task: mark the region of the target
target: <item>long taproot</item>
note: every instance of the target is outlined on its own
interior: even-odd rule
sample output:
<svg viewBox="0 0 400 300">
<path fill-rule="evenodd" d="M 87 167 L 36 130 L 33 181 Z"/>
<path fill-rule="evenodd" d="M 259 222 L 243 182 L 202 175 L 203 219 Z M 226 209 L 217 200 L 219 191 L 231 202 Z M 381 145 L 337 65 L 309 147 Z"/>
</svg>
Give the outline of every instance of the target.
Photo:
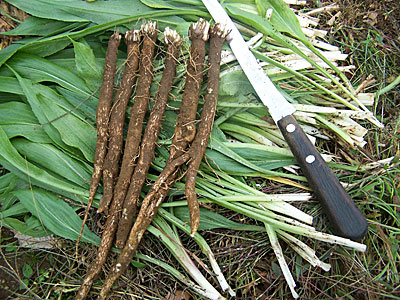
<svg viewBox="0 0 400 300">
<path fill-rule="evenodd" d="M 114 99 L 114 104 L 111 111 L 111 116 L 109 124 L 109 136 L 108 151 L 104 162 L 103 175 L 103 181 L 104 189 L 103 196 L 100 202 L 97 212 L 100 213 L 104 211 L 107 212 L 113 195 L 113 189 L 119 169 L 119 160 L 122 152 L 123 140 L 123 129 L 125 118 L 126 108 L 132 93 L 133 88 L 137 77 L 137 72 L 139 63 L 140 47 L 141 31 L 139 30 L 125 32 L 125 41 L 127 45 L 127 58 L 120 85 Z"/>
<path fill-rule="evenodd" d="M 166 28 L 164 32 L 164 42 L 167 46 L 166 58 L 164 64 L 164 69 L 157 94 L 154 100 L 154 104 L 150 114 L 140 148 L 139 154 L 139 158 L 132 176 L 130 186 L 127 195 L 125 199 L 121 217 L 118 225 L 118 229 L 116 239 L 116 246 L 122 248 L 124 245 L 130 230 L 135 215 L 140 193 L 153 158 L 156 144 L 168 98 L 176 72 L 176 63 L 178 59 L 179 47 L 181 43 L 181 39 L 177 32 Z"/>
<path fill-rule="evenodd" d="M 199 167 L 206 150 L 209 139 L 211 133 L 215 115 L 218 96 L 221 55 L 222 46 L 229 32 L 222 25 L 217 23 L 210 30 L 210 43 L 208 59 L 207 87 L 205 96 L 203 109 L 201 115 L 199 126 L 194 140 L 189 150 L 191 158 L 186 174 L 185 189 L 185 194 L 187 199 L 190 216 L 191 230 L 191 235 L 194 236 L 198 229 L 200 218 L 200 211 L 195 188 L 195 183 Z"/>
<path fill-rule="evenodd" d="M 107 149 L 108 135 L 108 127 L 114 84 L 117 57 L 119 44 L 120 44 L 121 37 L 117 30 L 110 38 L 108 44 L 105 60 L 102 83 L 98 103 L 96 115 L 97 135 L 97 139 L 95 151 L 94 167 L 91 179 L 88 202 L 85 212 L 77 243 L 76 244 L 76 248 L 78 248 L 79 242 L 91 207 L 100 181 Z"/>
</svg>

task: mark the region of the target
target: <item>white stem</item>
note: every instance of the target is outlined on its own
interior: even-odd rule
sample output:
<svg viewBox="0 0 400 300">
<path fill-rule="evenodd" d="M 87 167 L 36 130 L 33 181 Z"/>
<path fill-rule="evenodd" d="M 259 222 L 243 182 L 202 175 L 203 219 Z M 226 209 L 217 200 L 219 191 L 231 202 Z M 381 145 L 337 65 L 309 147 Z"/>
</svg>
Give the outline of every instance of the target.
<svg viewBox="0 0 400 300">
<path fill-rule="evenodd" d="M 270 203 L 266 202 L 260 203 L 263 207 L 273 211 L 279 212 L 280 213 L 291 217 L 310 225 L 312 225 L 313 219 L 314 218 L 310 215 L 305 213 L 299 209 L 287 203 L 282 201 L 281 201 Z"/>
<path fill-rule="evenodd" d="M 317 266 L 321 268 L 326 271 L 330 271 L 331 265 L 323 262 L 317 257 L 314 250 L 304 243 L 298 239 L 291 235 L 281 230 L 277 230 L 278 233 L 282 238 L 284 240 L 301 256 L 306 260 L 313 266 Z"/>
<path fill-rule="evenodd" d="M 346 246 L 354 249 L 361 252 L 365 252 L 366 250 L 366 245 L 356 242 L 353 241 L 349 239 L 340 237 L 317 231 L 313 230 L 314 231 L 304 231 L 304 233 L 300 233 L 300 234 L 322 241 L 330 243 L 335 244 Z"/>
<path fill-rule="evenodd" d="M 290 202 L 299 201 L 306 201 L 310 200 L 312 196 L 311 195 L 310 193 L 294 193 L 292 194 L 275 194 L 253 195 L 244 195 L 242 194 L 238 195 L 220 196 L 219 198 L 220 200 L 231 201 L 241 201 L 248 202 L 246 201 L 263 202 L 278 202 L 286 201 Z"/>
<path fill-rule="evenodd" d="M 211 248 L 207 253 L 208 258 L 211 264 L 212 269 L 214 272 L 219 283 L 223 291 L 229 290 L 228 291 L 231 297 L 235 297 L 236 295 L 235 291 L 232 290 L 232 289 L 227 282 L 216 260 L 214 255 L 211 251 Z"/>
<path fill-rule="evenodd" d="M 276 233 L 272 226 L 264 222 L 266 230 L 271 243 L 271 247 L 272 247 L 277 258 L 283 274 L 288 285 L 294 298 L 296 299 L 300 296 L 296 293 L 295 288 L 296 284 L 290 271 L 284 258 L 281 246 L 280 245 L 277 238 Z"/>
</svg>

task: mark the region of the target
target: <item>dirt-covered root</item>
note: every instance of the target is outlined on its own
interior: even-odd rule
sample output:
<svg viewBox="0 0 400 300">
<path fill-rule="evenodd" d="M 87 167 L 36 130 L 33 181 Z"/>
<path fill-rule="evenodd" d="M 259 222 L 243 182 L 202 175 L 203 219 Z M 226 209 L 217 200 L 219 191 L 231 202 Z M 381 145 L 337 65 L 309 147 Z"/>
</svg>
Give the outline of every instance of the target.
<svg viewBox="0 0 400 300">
<path fill-rule="evenodd" d="M 201 18 L 197 23 L 191 25 L 189 31 L 189 38 L 191 41 L 191 47 L 189 57 L 187 61 L 186 79 L 182 99 L 181 105 L 178 117 L 173 139 L 170 149 L 170 161 L 186 151 L 187 145 L 194 139 L 196 130 L 196 118 L 197 108 L 200 90 L 203 79 L 204 62 L 206 49 L 205 48 L 205 44 L 208 39 L 209 23 Z"/>
<path fill-rule="evenodd" d="M 185 152 L 189 143 L 192 141 L 196 133 L 196 120 L 197 108 L 200 90 L 203 79 L 203 75 L 205 54 L 205 44 L 209 37 L 208 33 L 210 25 L 207 21 L 201 19 L 196 23 L 191 25 L 189 29 L 189 37 L 191 41 L 191 46 L 189 58 L 187 61 L 187 70 L 186 78 L 182 100 L 177 122 L 172 143 L 170 147 L 170 155 L 167 164 L 177 158 Z M 162 184 L 165 186 L 152 196 L 155 199 L 164 199 L 179 173 L 178 169 L 171 173 L 170 177 Z"/>
<path fill-rule="evenodd" d="M 225 27 L 217 23 L 210 30 L 210 43 L 208 59 L 208 77 L 207 88 L 199 126 L 194 140 L 189 151 L 191 158 L 186 174 L 185 193 L 187 199 L 190 216 L 191 228 L 191 235 L 193 236 L 197 231 L 199 225 L 200 215 L 200 211 L 195 188 L 195 183 L 199 167 L 206 150 L 212 128 L 215 115 L 218 96 L 221 55 L 222 46 L 229 32 L 227 31 Z"/>
<path fill-rule="evenodd" d="M 108 120 L 110 112 L 115 74 L 118 48 L 121 38 L 117 31 L 111 37 L 109 41 L 106 56 L 102 83 L 97 111 L 97 118 L 98 138 L 96 146 L 96 151 L 95 160 L 89 199 L 77 244 L 78 247 L 80 237 L 81 237 L 88 213 L 90 207 L 97 189 L 97 186 L 100 180 L 104 159 L 106 153 L 108 129 Z M 96 274 L 97 263 L 94 263 L 88 273 L 77 295 L 76 300 L 85 299 L 89 291 L 95 277 L 101 269 L 102 263 L 100 266 Z M 107 254 L 105 254 L 104 261 L 106 260 Z M 99 258 L 103 258 L 101 254 Z"/>
<path fill-rule="evenodd" d="M 108 44 L 105 60 L 102 83 L 98 103 L 96 115 L 97 135 L 97 141 L 95 150 L 94 167 L 92 175 L 89 193 L 89 197 L 77 244 L 77 248 L 79 243 L 88 214 L 90 208 L 93 202 L 100 181 L 107 149 L 108 135 L 108 127 L 113 91 L 116 67 L 117 55 L 121 37 L 117 30 L 110 38 Z"/>
<path fill-rule="evenodd" d="M 121 217 L 118 225 L 118 229 L 116 239 L 116 246 L 120 248 L 124 246 L 125 242 L 130 230 L 136 211 L 137 205 L 142 187 L 145 181 L 147 173 L 154 155 L 154 151 L 160 129 L 161 129 L 162 120 L 169 95 L 176 72 L 176 64 L 180 49 L 181 39 L 177 32 L 166 28 L 164 32 L 164 41 L 167 46 L 166 58 L 164 65 L 164 69 L 160 83 L 158 92 L 155 98 L 153 107 L 149 118 L 147 124 L 139 152 L 140 154 L 138 161 L 131 179 L 129 190 L 125 199 Z"/>
<path fill-rule="evenodd" d="M 109 124 L 109 136 L 108 151 L 104 162 L 103 175 L 103 183 L 104 189 L 103 196 L 99 204 L 98 213 L 107 212 L 112 198 L 115 181 L 119 171 L 119 160 L 122 152 L 123 140 L 123 129 L 125 118 L 126 108 L 132 93 L 137 74 L 139 62 L 141 31 L 139 30 L 135 30 L 133 31 L 127 31 L 125 35 L 125 41 L 127 45 L 127 58 L 124 69 L 121 82 L 114 99 L 114 103 L 111 112 L 111 116 Z"/>
<path fill-rule="evenodd" d="M 158 210 L 164 198 L 163 190 L 167 189 L 168 190 L 171 183 L 169 180 L 170 176 L 177 170 L 177 168 L 188 161 L 190 157 L 189 153 L 184 153 L 176 159 L 168 163 L 155 182 L 149 192 L 144 199 L 136 220 L 129 234 L 129 236 L 116 262 L 105 281 L 99 295 L 98 299 L 105 299 L 110 291 L 114 283 L 125 271 L 128 267 L 142 238 L 144 233 L 152 221 Z M 155 198 L 156 195 L 160 196 L 159 198 Z"/>
<path fill-rule="evenodd" d="M 106 261 L 113 242 L 115 232 L 119 216 L 119 212 L 121 208 L 118 202 L 112 201 L 109 214 L 104 228 L 100 244 L 95 258 L 89 268 L 77 294 L 75 300 L 82 300 L 86 298 L 90 290 L 97 275 L 101 272 L 102 268 Z"/>
<path fill-rule="evenodd" d="M 144 233 L 154 217 L 170 188 L 175 180 L 178 168 L 189 160 L 190 156 L 189 152 L 185 152 L 188 144 L 195 137 L 195 123 L 199 93 L 202 81 L 205 55 L 205 43 L 208 39 L 209 23 L 203 20 L 201 20 L 190 27 L 189 33 L 189 37 L 192 41 L 190 57 L 188 61 L 187 76 L 184 89 L 184 93 L 177 123 L 173 141 L 170 150 L 170 156 L 166 166 L 157 179 L 144 199 L 135 222 L 130 232 L 127 240 L 115 265 L 104 283 L 98 299 L 105 299 L 110 291 L 114 282 L 123 274 L 128 267 L 141 240 Z"/>
<path fill-rule="evenodd" d="M 157 36 L 157 24 L 154 22 L 148 22 L 142 26 L 141 30 L 143 35 L 142 47 L 140 60 L 139 75 L 137 82 L 136 94 L 134 98 L 134 103 L 131 109 L 130 119 L 121 167 L 120 173 L 114 189 L 112 202 L 115 201 L 123 203 L 127 192 L 138 155 L 142 132 L 143 121 L 147 112 L 151 85 L 153 77 L 153 58 Z"/>
</svg>

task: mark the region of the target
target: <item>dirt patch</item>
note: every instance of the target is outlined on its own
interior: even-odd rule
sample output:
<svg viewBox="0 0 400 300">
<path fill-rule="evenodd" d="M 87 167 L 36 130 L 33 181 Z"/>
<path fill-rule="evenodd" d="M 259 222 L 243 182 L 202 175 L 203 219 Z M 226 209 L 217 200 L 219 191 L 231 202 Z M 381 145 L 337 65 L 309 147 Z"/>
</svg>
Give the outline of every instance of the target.
<svg viewBox="0 0 400 300">
<path fill-rule="evenodd" d="M 340 5 L 342 14 L 339 18 L 339 27 L 346 27 L 350 29 L 354 29 L 354 33 L 358 33 L 361 42 L 369 30 L 374 30 L 381 35 L 382 41 L 387 49 L 388 50 L 392 50 L 399 49 L 400 45 L 400 2 L 397 0 L 385 0 L 381 1 L 371 0 L 340 0 L 336 1 Z M 399 56 L 400 52 L 394 52 L 394 54 Z"/>
<path fill-rule="evenodd" d="M 13 233 L 7 229 L 1 227 L 0 232 L 1 249 L 0 258 L 0 299 L 8 299 L 18 290 L 20 285 L 18 280 L 12 274 L 12 269 L 21 272 L 22 267 L 24 262 L 18 259 L 10 259 L 9 255 L 4 251 L 4 246 L 11 243 L 15 241 Z"/>
<path fill-rule="evenodd" d="M 0 1 L 0 33 L 3 32 L 9 31 L 15 28 L 19 24 L 16 20 L 24 21 L 28 16 L 26 13 L 3 1 Z M 13 42 L 13 41 L 21 39 L 21 37 L 12 37 L 4 36 L 0 34 L 0 49 L 4 48 Z"/>
<path fill-rule="evenodd" d="M 345 65 L 354 65 L 355 69 L 350 73 L 346 74 L 356 87 L 367 79 L 371 74 L 376 80 L 375 84 L 367 86 L 365 92 L 375 92 L 385 87 L 395 80 L 400 74 L 400 2 L 397 0 L 385 0 L 381 1 L 371 0 L 328 0 L 320 3 L 324 6 L 335 3 L 339 6 L 339 10 L 330 12 L 319 16 L 323 21 L 321 24 L 326 24 L 324 29 L 329 30 L 329 42 L 339 46 L 344 52 L 350 54 Z M 396 86 L 391 91 L 380 97 L 374 107 L 374 111 L 377 116 L 381 117 L 384 122 L 395 121 L 397 118 L 400 101 L 400 86 Z M 330 26 L 328 21 L 333 18 L 333 21 Z"/>
</svg>

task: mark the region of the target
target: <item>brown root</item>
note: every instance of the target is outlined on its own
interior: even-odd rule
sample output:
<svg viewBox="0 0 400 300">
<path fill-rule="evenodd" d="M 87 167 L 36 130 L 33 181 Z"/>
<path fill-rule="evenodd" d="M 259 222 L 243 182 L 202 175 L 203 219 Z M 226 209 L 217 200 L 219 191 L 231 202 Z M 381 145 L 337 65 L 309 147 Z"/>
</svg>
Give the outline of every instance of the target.
<svg viewBox="0 0 400 300">
<path fill-rule="evenodd" d="M 188 153 L 185 153 L 174 160 L 168 163 L 144 199 L 137 218 L 131 230 L 128 238 L 116 262 L 104 283 L 98 299 L 105 299 L 110 291 L 114 283 L 125 271 L 128 267 L 141 240 L 145 231 L 150 224 L 164 198 L 164 191 L 169 189 L 170 182 L 169 181 L 170 176 L 176 171 L 178 167 L 187 162 L 190 157 Z M 159 196 L 159 198 L 155 198 L 155 196 Z"/>
<path fill-rule="evenodd" d="M 210 36 L 209 61 L 207 89 L 199 127 L 196 136 L 190 149 L 190 154 L 191 158 L 186 175 L 185 192 L 187 199 L 190 216 L 191 228 L 191 235 L 194 236 L 198 229 L 200 217 L 200 211 L 195 188 L 195 183 L 199 167 L 206 150 L 209 138 L 211 133 L 216 110 L 216 106 L 218 97 L 221 54 L 222 46 L 229 32 L 226 31 L 224 26 L 216 24 L 210 29 Z"/>
<path fill-rule="evenodd" d="M 185 153 L 188 143 L 194 138 L 195 132 L 195 123 L 199 93 L 202 80 L 202 74 L 204 66 L 205 48 L 205 42 L 208 38 L 208 34 L 209 24 L 202 20 L 191 26 L 189 33 L 192 42 L 190 58 L 188 62 L 187 76 L 184 89 L 184 93 L 172 144 L 170 151 L 170 156 L 166 166 L 157 179 L 143 201 L 138 215 L 123 249 L 115 265 L 104 283 L 98 299 L 105 299 L 110 291 L 113 284 L 129 265 L 145 231 L 150 224 L 158 209 L 176 178 L 178 168 L 189 160 L 190 156 L 188 152 Z"/>
<path fill-rule="evenodd" d="M 203 75 L 205 54 L 205 43 L 208 38 L 209 23 L 201 18 L 197 23 L 192 24 L 189 30 L 189 37 L 192 43 L 189 58 L 187 62 L 187 70 L 186 79 L 183 96 L 172 143 L 170 150 L 170 156 L 169 160 L 172 160 L 186 151 L 187 145 L 194 139 L 196 130 L 196 125 L 195 123 L 200 90 L 203 79 Z"/>
<path fill-rule="evenodd" d="M 111 116 L 109 124 L 109 140 L 107 156 L 104 162 L 103 175 L 103 181 L 104 189 L 103 196 L 100 202 L 97 212 L 100 213 L 104 211 L 107 212 L 112 198 L 115 180 L 119 170 L 119 160 L 121 155 L 123 143 L 123 130 L 126 108 L 132 93 L 132 92 L 137 75 L 137 71 L 139 62 L 139 50 L 141 35 L 141 31 L 139 30 L 125 32 L 125 39 L 127 46 L 127 59 L 120 85 L 114 99 L 114 105 L 111 112 Z"/>
<path fill-rule="evenodd" d="M 131 109 L 130 119 L 123 157 L 119 176 L 114 189 L 112 202 L 116 201 L 121 203 L 121 208 L 125 198 L 138 155 L 142 132 L 142 127 L 144 118 L 147 111 L 151 84 L 153 77 L 153 58 L 157 36 L 157 26 L 155 22 L 150 22 L 142 26 L 143 38 L 143 44 L 141 54 L 139 76 L 137 83 L 137 88 L 133 106 Z"/>
<path fill-rule="evenodd" d="M 101 177 L 103 167 L 104 159 L 106 155 L 108 136 L 108 129 L 109 117 L 111 106 L 115 75 L 117 55 L 121 37 L 117 30 L 110 38 L 108 45 L 105 61 L 103 75 L 103 79 L 100 92 L 97 109 L 96 123 L 97 127 L 97 139 L 94 162 L 94 168 L 91 180 L 88 203 L 86 208 L 80 232 L 76 245 L 76 255 L 77 253 L 78 247 L 85 223 L 87 219 L 89 210 L 93 202 Z"/>
<path fill-rule="evenodd" d="M 133 219 L 136 213 L 136 209 L 142 187 L 145 181 L 147 173 L 154 155 L 154 151 L 161 125 L 163 116 L 176 71 L 176 64 L 178 57 L 179 48 L 181 40 L 177 32 L 166 28 L 164 32 L 164 40 L 167 46 L 167 54 L 165 62 L 165 66 L 159 88 L 159 90 L 155 98 L 154 103 L 145 131 L 140 149 L 140 155 L 132 177 L 129 189 L 125 199 L 121 217 L 118 226 L 116 242 L 116 246 L 122 248 L 128 236 Z"/>
<path fill-rule="evenodd" d="M 121 191 L 118 187 L 119 179 L 116 187 L 114 190 L 114 196 L 112 200 L 108 216 L 96 257 L 90 267 L 78 292 L 76 299 L 81 300 L 85 299 L 92 285 L 95 278 L 100 272 L 107 258 L 109 252 L 111 248 L 118 222 L 123 203 L 120 199 L 124 199 L 116 197 Z M 150 36 L 145 36 L 143 49 L 148 51 L 142 56 L 142 60 L 146 57 L 148 57 L 147 61 L 150 61 L 151 67 L 146 69 L 148 71 L 149 69 L 152 71 L 152 58 L 154 51 L 154 45 L 156 37 L 155 23 L 152 23 L 151 28 L 154 26 L 154 33 Z M 142 79 L 143 83 L 149 82 L 148 90 L 151 83 L 152 77 L 152 72 L 149 73 L 151 76 L 150 80 L 144 80 L 142 75 L 141 81 L 139 78 L 138 84 L 140 84 Z M 142 89 L 146 89 L 145 85 Z M 145 91 L 142 91 L 142 96 Z M 128 182 L 126 186 L 130 183 Z"/>
</svg>

